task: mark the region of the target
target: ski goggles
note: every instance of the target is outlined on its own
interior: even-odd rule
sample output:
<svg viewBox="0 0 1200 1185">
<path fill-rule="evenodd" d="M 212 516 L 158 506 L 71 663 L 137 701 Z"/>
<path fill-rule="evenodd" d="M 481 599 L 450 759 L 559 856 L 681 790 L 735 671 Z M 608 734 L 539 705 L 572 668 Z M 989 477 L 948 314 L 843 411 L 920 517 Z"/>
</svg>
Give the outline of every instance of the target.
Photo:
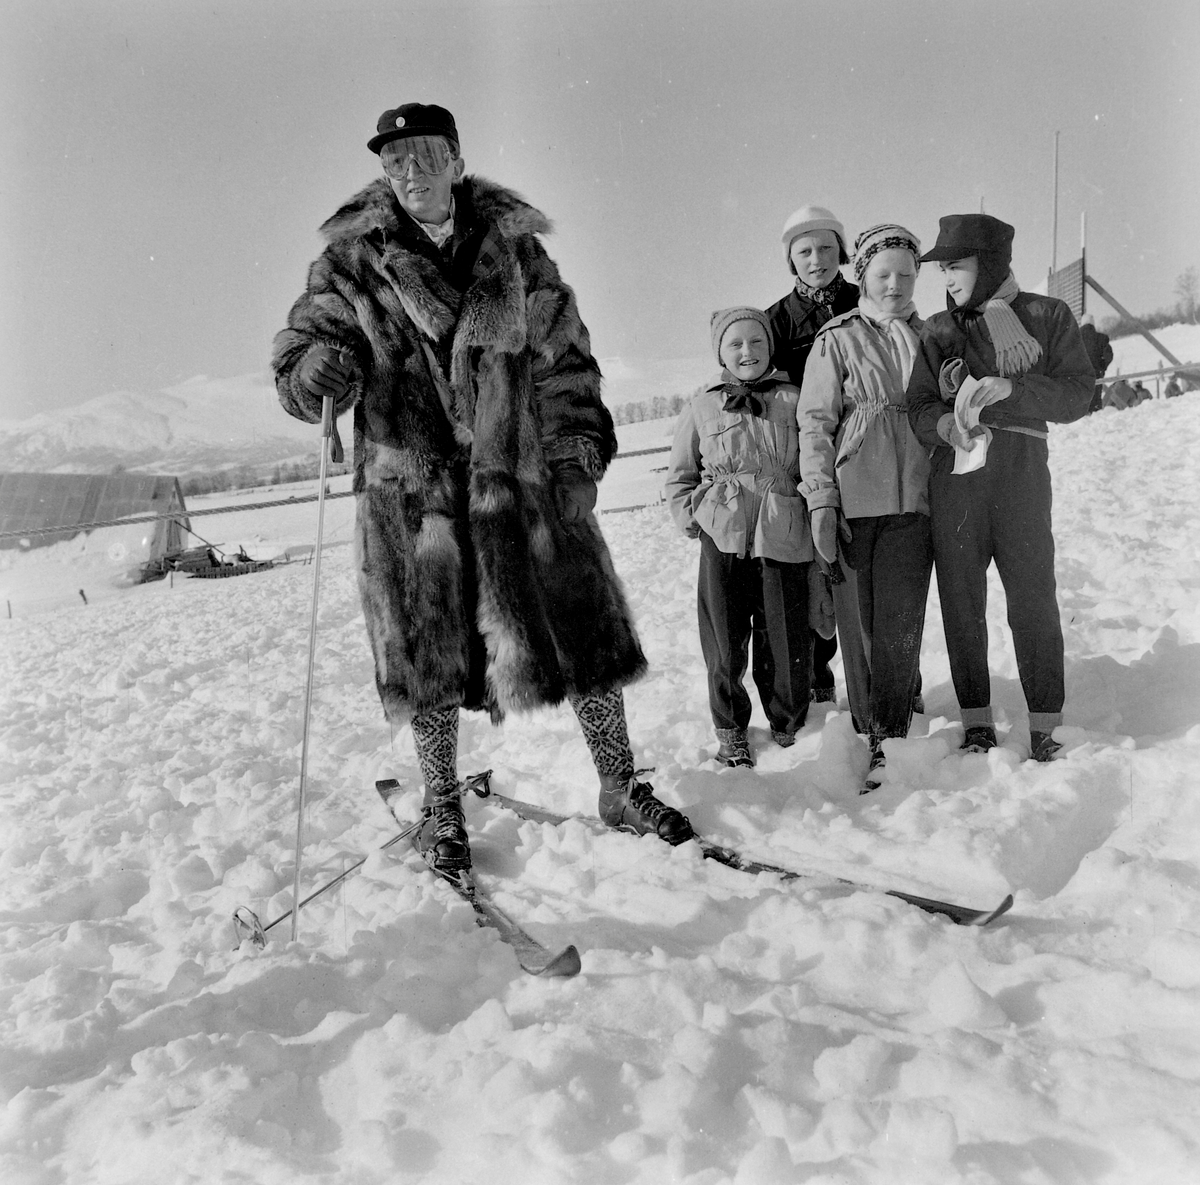
<svg viewBox="0 0 1200 1185">
<path fill-rule="evenodd" d="M 420 170 L 427 175 L 437 175 L 445 172 L 455 158 L 447 141 L 442 136 L 414 136 L 392 141 L 382 146 L 380 153 L 383 170 L 387 176 L 398 179 L 407 175 L 410 166 L 414 161 Z"/>
</svg>

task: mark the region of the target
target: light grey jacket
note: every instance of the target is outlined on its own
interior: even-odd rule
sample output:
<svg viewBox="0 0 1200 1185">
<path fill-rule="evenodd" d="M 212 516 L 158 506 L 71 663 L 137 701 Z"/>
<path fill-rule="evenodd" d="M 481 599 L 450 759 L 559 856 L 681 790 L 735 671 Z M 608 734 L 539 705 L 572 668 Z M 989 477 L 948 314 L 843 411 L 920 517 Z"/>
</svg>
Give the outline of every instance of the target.
<svg viewBox="0 0 1200 1185">
<path fill-rule="evenodd" d="M 807 509 L 798 491 L 799 460 L 796 412 L 800 391 L 776 370 L 769 376 L 778 380 L 774 388 L 762 393 L 764 415 L 724 410 L 726 395 L 720 378 L 696 391 L 679 416 L 664 491 L 677 526 L 690 535 L 702 529 L 722 552 L 796 563 L 812 561 L 813 553 Z"/>
<path fill-rule="evenodd" d="M 910 428 L 906 408 L 905 386 L 899 356 L 887 330 L 867 319 L 856 309 L 828 322 L 821 331 L 807 360 L 799 405 L 801 491 L 810 510 L 839 505 L 847 519 L 916 512 L 929 514 L 927 487 L 930 469 L 929 454 Z M 866 420 L 864 433 L 853 432 L 856 417 Z M 908 324 L 919 334 L 922 322 L 914 315 Z"/>
</svg>

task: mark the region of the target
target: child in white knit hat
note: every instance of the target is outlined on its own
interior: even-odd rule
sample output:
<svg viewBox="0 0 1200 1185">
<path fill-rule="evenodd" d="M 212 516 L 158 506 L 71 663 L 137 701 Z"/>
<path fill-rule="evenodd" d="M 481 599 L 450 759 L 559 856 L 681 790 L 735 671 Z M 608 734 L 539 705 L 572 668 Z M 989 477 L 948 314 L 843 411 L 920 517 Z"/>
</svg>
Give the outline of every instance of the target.
<svg viewBox="0 0 1200 1185">
<path fill-rule="evenodd" d="M 713 313 L 710 340 L 722 373 L 694 394 L 679 417 L 664 490 L 673 516 L 683 532 L 702 541 L 697 603 L 701 645 L 707 668 L 710 708 L 719 743 L 717 760 L 727 766 L 752 766 L 748 735 L 752 703 L 743 685 L 753 637 L 753 675 L 775 742 L 789 747 L 806 719 L 810 695 L 809 569 L 813 554 L 806 507 L 797 490 L 799 472 L 796 386 L 771 365 L 773 340 L 767 315 L 759 309 L 740 306 Z"/>
<path fill-rule="evenodd" d="M 860 289 L 842 275 L 841 267 L 850 263 L 844 225 L 829 208 L 809 203 L 796 210 L 785 220 L 781 237 L 783 259 L 792 277 L 792 290 L 766 309 L 775 342 L 774 362 L 798 388 L 802 383 L 805 364 L 818 332 L 828 321 L 857 307 Z M 857 729 L 866 729 L 869 680 L 868 665 L 858 620 L 856 582 L 853 571 L 843 568 L 844 580 L 827 587 L 836 609 L 837 635 L 813 637 L 813 701 L 836 703 L 835 681 L 831 665 L 841 643 L 842 663 L 850 709 Z"/>
</svg>

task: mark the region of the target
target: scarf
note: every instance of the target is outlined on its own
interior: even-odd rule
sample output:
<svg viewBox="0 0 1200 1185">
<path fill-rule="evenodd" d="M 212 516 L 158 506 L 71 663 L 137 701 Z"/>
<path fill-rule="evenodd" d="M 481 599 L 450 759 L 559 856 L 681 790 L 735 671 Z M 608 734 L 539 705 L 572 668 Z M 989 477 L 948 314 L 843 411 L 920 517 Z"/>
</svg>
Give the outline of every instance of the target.
<svg viewBox="0 0 1200 1185">
<path fill-rule="evenodd" d="M 858 309 L 863 318 L 887 334 L 900 365 L 902 380 L 898 395 L 901 399 L 911 376 L 919 341 L 907 320 L 916 313 L 916 306 L 911 300 L 897 313 L 885 312 L 863 292 L 859 299 Z M 855 391 L 853 408 L 850 414 L 835 465 L 839 467 L 859 451 L 871 422 L 878 418 L 893 401 L 878 390 Z"/>
<path fill-rule="evenodd" d="M 455 224 L 455 202 L 452 195 L 449 214 L 446 220 L 441 223 L 424 223 L 409 214 L 412 220 L 440 250 L 449 238 L 454 234 Z"/>
<path fill-rule="evenodd" d="M 726 369 L 722 367 L 722 381 L 719 388 L 727 394 L 722 410 L 734 412 L 743 411 L 756 416 L 762 416 L 765 404 L 759 395 L 774 388 L 779 380 L 770 374 L 746 384 L 739 380 Z"/>
<path fill-rule="evenodd" d="M 1042 348 L 1039 342 L 1029 334 L 1010 307 L 1012 299 L 1019 293 L 1019 286 L 1011 270 L 1006 279 L 997 290 L 982 306 L 984 326 L 995 350 L 999 375 L 1005 377 L 1024 373 L 1041 357 Z"/>
<path fill-rule="evenodd" d="M 906 389 L 910 379 L 919 343 L 916 335 L 908 321 L 917 311 L 915 304 L 911 299 L 898 313 L 887 313 L 862 291 L 857 305 L 864 318 L 887 331 L 899 360 L 902 374 L 903 388 Z"/>
<path fill-rule="evenodd" d="M 798 294 L 811 302 L 831 311 L 837 296 L 845 282 L 841 272 L 836 272 L 832 281 L 823 288 L 815 288 L 806 284 L 797 276 L 795 280 L 795 286 Z"/>
</svg>

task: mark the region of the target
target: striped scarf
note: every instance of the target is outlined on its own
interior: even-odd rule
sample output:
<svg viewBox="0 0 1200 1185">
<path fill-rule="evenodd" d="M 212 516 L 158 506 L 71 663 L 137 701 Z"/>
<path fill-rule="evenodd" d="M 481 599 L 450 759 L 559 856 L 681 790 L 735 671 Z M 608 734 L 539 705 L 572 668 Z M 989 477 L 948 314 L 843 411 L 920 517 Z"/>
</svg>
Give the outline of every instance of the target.
<svg viewBox="0 0 1200 1185">
<path fill-rule="evenodd" d="M 1019 292 L 1019 287 L 1011 269 L 1006 280 L 982 306 L 984 326 L 995 350 L 999 375 L 1006 377 L 1024 373 L 1041 358 L 1042 348 L 1039 342 L 1028 333 L 1011 308 L 1011 301 Z"/>
</svg>

